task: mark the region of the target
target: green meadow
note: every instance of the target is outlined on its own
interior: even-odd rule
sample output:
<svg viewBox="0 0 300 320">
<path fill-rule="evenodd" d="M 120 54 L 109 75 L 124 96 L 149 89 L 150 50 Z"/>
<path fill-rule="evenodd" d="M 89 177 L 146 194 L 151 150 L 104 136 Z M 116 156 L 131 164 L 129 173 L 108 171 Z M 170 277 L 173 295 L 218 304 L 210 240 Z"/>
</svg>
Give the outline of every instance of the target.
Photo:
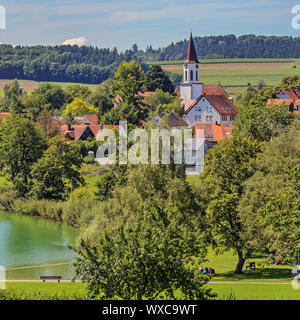
<svg viewBox="0 0 300 320">
<path fill-rule="evenodd" d="M 280 82 L 283 77 L 291 75 L 299 75 L 300 61 L 299 59 L 209 59 L 207 60 L 200 60 L 200 80 L 205 84 L 217 84 L 219 83 L 224 86 L 246 86 L 250 83 L 257 86 L 260 81 L 264 81 L 266 85 L 272 86 Z M 158 62 L 163 68 L 166 71 L 180 75 L 182 74 L 182 62 L 178 61 L 169 61 L 165 62 Z"/>
<path fill-rule="evenodd" d="M 211 280 L 208 287 L 218 294 L 217 299 L 234 300 L 300 300 L 300 290 L 293 289 L 291 281 L 291 266 L 284 265 L 280 266 L 266 266 L 262 269 L 259 267 L 252 271 L 247 270 L 244 275 L 234 275 L 233 271 L 235 267 L 237 259 L 236 255 L 231 251 L 220 254 L 216 254 L 211 248 L 207 256 L 208 261 L 198 264 L 204 267 L 212 267 L 216 270 L 216 274 Z M 55 298 L 70 299 L 74 298 L 81 299 L 85 298 L 85 285 L 77 282 L 62 283 L 22 282 L 7 283 L 7 293 L 26 299 L 36 299 L 37 296 L 42 298 L 44 297 L 48 299 L 50 295 Z M 258 264 L 264 261 L 263 256 L 255 255 L 250 261 L 254 261 Z"/>
</svg>

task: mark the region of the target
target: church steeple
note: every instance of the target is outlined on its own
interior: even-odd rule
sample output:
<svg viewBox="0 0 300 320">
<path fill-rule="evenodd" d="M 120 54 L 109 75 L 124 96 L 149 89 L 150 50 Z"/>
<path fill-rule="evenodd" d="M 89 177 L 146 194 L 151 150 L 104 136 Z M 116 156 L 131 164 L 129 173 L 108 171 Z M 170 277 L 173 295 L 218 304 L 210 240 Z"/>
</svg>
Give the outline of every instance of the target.
<svg viewBox="0 0 300 320">
<path fill-rule="evenodd" d="M 197 55 L 193 39 L 192 34 L 191 32 L 190 36 L 189 43 L 185 60 L 185 63 L 199 63 L 197 56 Z"/>
<path fill-rule="evenodd" d="M 200 82 L 199 66 L 199 62 L 196 51 L 193 39 L 192 33 L 191 32 L 188 47 L 186 57 L 183 66 L 183 82 L 180 87 L 181 97 L 184 100 L 195 100 L 201 95 L 203 90 L 203 86 Z"/>
</svg>

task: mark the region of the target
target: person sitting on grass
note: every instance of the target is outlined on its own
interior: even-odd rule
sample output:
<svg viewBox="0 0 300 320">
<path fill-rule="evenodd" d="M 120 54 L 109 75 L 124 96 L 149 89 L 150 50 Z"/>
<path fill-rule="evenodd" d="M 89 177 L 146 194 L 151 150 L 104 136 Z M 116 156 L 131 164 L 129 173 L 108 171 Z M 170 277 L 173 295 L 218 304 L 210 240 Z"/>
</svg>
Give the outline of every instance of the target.
<svg viewBox="0 0 300 320">
<path fill-rule="evenodd" d="M 209 274 L 211 275 L 215 274 L 215 270 L 214 269 L 210 267 L 209 270 Z"/>
<path fill-rule="evenodd" d="M 208 274 L 208 267 L 205 267 L 203 271 L 202 270 L 202 274 Z"/>
</svg>

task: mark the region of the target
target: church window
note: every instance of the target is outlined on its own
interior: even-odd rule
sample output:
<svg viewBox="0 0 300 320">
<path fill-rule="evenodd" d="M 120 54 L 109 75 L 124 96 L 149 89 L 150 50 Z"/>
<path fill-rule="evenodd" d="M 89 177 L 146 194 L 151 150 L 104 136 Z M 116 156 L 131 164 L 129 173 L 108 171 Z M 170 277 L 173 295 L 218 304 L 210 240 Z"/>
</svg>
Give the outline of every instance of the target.
<svg viewBox="0 0 300 320">
<path fill-rule="evenodd" d="M 193 81 L 193 70 L 191 70 L 190 73 L 190 80 Z"/>
<path fill-rule="evenodd" d="M 196 71 L 196 81 L 198 81 L 199 80 L 198 75 L 198 71 Z"/>
<path fill-rule="evenodd" d="M 187 81 L 187 71 L 185 71 L 185 81 Z"/>
</svg>

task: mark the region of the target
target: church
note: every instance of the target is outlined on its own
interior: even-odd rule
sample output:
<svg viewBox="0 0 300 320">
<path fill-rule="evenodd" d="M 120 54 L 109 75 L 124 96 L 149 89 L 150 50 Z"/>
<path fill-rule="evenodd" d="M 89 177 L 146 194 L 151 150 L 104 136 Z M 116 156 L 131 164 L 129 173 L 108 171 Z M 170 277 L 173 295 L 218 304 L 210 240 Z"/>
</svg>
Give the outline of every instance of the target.
<svg viewBox="0 0 300 320">
<path fill-rule="evenodd" d="M 211 124 L 220 125 L 229 124 L 234 120 L 237 115 L 237 110 L 232 101 L 229 97 L 224 89 L 219 85 L 205 85 L 201 83 L 200 64 L 198 60 L 193 38 L 191 33 L 186 56 L 183 66 L 183 82 L 180 86 L 180 95 L 182 102 L 181 104 L 184 110 L 184 117 L 189 126 L 194 126 L 197 124 Z"/>
</svg>

